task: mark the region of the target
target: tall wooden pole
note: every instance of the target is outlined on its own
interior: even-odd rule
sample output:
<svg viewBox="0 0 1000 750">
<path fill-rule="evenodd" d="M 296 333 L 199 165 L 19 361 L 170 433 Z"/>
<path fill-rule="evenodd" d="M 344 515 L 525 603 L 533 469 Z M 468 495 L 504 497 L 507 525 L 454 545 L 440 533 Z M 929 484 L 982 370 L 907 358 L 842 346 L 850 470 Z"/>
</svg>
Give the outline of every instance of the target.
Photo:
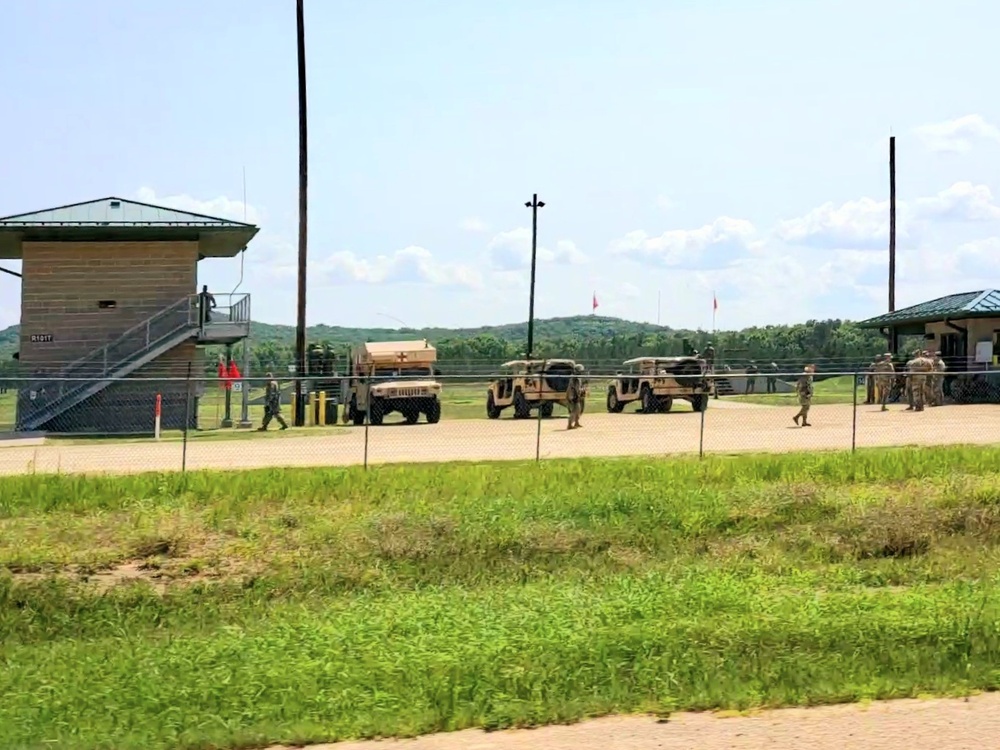
<svg viewBox="0 0 1000 750">
<path fill-rule="evenodd" d="M 537 229 L 538 209 L 545 206 L 544 202 L 538 200 L 538 194 L 534 193 L 531 201 L 525 203 L 525 206 L 532 209 L 532 230 L 529 297 L 529 308 L 526 359 L 532 359 L 534 354 L 534 339 L 533 335 L 534 327 L 534 312 L 537 250 Z"/>
<path fill-rule="evenodd" d="M 306 341 L 307 240 L 307 171 L 308 159 L 307 136 L 307 99 L 304 24 L 304 0 L 297 0 L 296 8 L 297 18 L 298 98 L 299 122 L 299 198 L 297 323 L 295 344 L 296 348 L 297 375 L 294 425 L 300 427 L 305 424 L 305 386 L 304 379 L 307 374 Z"/>
<path fill-rule="evenodd" d="M 890 214 L 889 235 L 889 266 L 888 289 L 888 312 L 895 312 L 895 286 L 896 264 L 896 191 L 895 168 L 895 137 L 890 135 L 889 144 L 889 163 L 890 191 L 889 210 Z"/>
</svg>

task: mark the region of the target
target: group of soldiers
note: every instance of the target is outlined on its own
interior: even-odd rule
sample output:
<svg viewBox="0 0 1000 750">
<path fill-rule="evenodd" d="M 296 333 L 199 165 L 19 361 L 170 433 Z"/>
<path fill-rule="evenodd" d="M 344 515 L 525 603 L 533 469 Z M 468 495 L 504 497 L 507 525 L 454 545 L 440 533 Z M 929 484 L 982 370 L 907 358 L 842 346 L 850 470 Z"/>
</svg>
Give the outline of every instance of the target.
<svg viewBox="0 0 1000 750">
<path fill-rule="evenodd" d="M 946 367 L 940 351 L 932 353 L 927 350 L 917 350 L 905 364 L 905 368 L 902 372 L 905 378 L 905 395 L 908 405 L 906 410 L 923 411 L 926 405 L 937 406 L 944 404 L 944 382 Z M 881 404 L 881 411 L 886 411 L 890 395 L 899 373 L 893 363 L 891 353 L 887 353 L 876 359 L 870 369 L 873 374 L 873 383 L 874 391 L 869 402 Z"/>
</svg>

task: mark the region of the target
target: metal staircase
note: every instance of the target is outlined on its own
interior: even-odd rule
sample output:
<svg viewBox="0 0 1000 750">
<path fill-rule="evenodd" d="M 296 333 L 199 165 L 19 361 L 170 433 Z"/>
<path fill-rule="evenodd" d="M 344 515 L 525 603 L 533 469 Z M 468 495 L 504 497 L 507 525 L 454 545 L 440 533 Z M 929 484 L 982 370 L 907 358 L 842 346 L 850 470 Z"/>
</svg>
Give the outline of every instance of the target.
<svg viewBox="0 0 1000 750">
<path fill-rule="evenodd" d="M 200 343 L 228 343 L 249 335 L 249 295 L 243 295 L 237 304 L 228 306 L 228 314 L 220 315 L 214 311 L 205 326 L 199 324 L 198 295 L 189 295 L 165 308 L 84 357 L 70 364 L 51 379 L 32 382 L 30 386 L 30 399 L 24 402 L 17 429 L 21 431 L 37 431 L 54 419 L 188 340 L 195 339 Z M 212 329 L 217 329 L 219 336 L 213 335 Z"/>
</svg>

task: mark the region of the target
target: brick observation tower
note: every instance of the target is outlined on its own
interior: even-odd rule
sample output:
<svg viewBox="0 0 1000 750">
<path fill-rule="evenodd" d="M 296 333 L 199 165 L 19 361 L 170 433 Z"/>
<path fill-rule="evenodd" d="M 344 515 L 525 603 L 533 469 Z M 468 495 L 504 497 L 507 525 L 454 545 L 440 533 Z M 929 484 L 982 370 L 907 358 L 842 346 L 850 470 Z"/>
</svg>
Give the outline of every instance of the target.
<svg viewBox="0 0 1000 750">
<path fill-rule="evenodd" d="M 205 372 L 203 345 L 233 344 L 250 336 L 250 295 L 213 294 L 216 306 L 206 321 L 200 312 L 198 262 L 205 258 L 236 257 L 260 230 L 252 225 L 113 197 L 0 218 L 0 259 L 22 260 L 21 318 L 19 362 L 25 386 L 19 390 L 16 430 L 62 433 L 148 433 L 157 393 L 162 397 L 162 427 L 171 430 L 197 426 L 197 408 L 187 415 L 188 371 L 200 378 Z"/>
</svg>

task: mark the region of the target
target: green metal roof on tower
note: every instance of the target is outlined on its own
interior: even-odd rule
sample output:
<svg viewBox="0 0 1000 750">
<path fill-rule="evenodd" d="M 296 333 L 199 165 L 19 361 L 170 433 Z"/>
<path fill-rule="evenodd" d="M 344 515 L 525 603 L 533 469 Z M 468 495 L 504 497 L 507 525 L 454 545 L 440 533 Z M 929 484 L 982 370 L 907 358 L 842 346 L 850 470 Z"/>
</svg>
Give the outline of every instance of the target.
<svg viewBox="0 0 1000 750">
<path fill-rule="evenodd" d="M 21 242 L 67 241 L 176 241 L 193 240 L 198 242 L 201 257 L 224 257 L 237 255 L 260 230 L 251 224 L 115 197 L 109 197 L 0 218 L 0 258 L 15 259 L 21 257 Z"/>
<path fill-rule="evenodd" d="M 990 317 L 1000 317 L 1000 290 L 989 289 L 955 294 L 935 299 L 868 319 L 858 324 L 862 328 L 879 328 L 903 324 L 929 322 L 947 319 L 957 320 L 965 318 Z"/>
</svg>

